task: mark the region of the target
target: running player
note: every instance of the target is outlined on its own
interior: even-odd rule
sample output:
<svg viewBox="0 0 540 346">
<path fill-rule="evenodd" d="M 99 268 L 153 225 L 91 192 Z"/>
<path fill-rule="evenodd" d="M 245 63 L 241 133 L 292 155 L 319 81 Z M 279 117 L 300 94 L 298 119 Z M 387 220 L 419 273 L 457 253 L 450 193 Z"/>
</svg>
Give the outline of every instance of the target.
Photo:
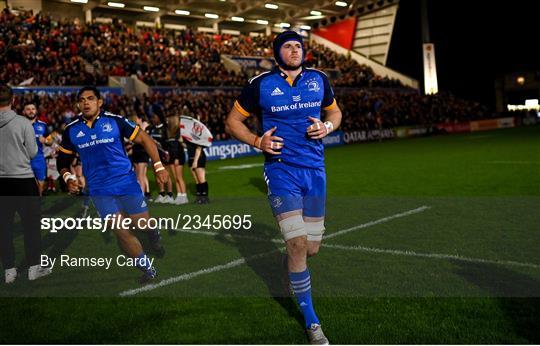
<svg viewBox="0 0 540 346">
<path fill-rule="evenodd" d="M 87 86 L 80 89 L 77 96 L 78 106 L 82 113 L 65 128 L 57 162 L 58 171 L 66 183 L 71 193 L 77 193 L 80 189 L 76 176 L 69 171 L 71 161 L 75 153 L 79 154 L 88 187 L 89 194 L 100 217 L 104 218 L 108 215 L 115 215 L 116 219 L 131 218 L 131 224 L 142 228 L 147 231 L 155 251 L 162 255 L 164 250 L 160 243 L 159 231 L 144 229 L 145 222 L 138 222 L 142 219 L 148 220 L 149 216 L 147 204 L 130 162 L 125 151 L 123 142 L 125 138 L 142 145 L 153 161 L 157 180 L 161 183 L 167 183 L 169 178 L 164 166 L 160 161 L 155 143 L 145 132 L 125 118 L 102 110 L 103 100 L 98 89 L 92 86 Z M 123 251 L 136 260 L 138 267 L 144 272 L 139 282 L 144 283 L 156 277 L 157 273 L 144 251 L 140 242 L 130 229 L 122 228 L 114 228 L 114 232 Z"/>
<path fill-rule="evenodd" d="M 335 101 L 333 91 L 325 74 L 317 70 L 303 67 L 304 51 L 302 36 L 293 31 L 286 31 L 275 37 L 273 44 L 274 57 L 278 65 L 275 69 L 252 78 L 244 88 L 229 115 L 226 123 L 229 133 L 238 139 L 264 151 L 265 156 L 264 177 L 268 187 L 268 196 L 271 208 L 286 242 L 288 261 L 289 280 L 304 317 L 307 333 L 312 344 L 327 344 L 328 340 L 324 334 L 312 303 L 310 274 L 307 267 L 307 257 L 318 253 L 324 230 L 325 203 L 326 197 L 326 179 L 322 138 L 340 126 L 342 115 Z M 251 132 L 244 123 L 251 114 L 258 114 L 264 133 L 261 138 Z M 320 120 L 323 112 L 325 121 Z"/>
<path fill-rule="evenodd" d="M 38 147 L 38 153 L 31 161 L 31 167 L 34 173 L 36 180 L 38 181 L 40 194 L 43 194 L 45 187 L 45 180 L 47 176 L 47 166 L 44 154 L 43 153 L 43 145 L 50 146 L 53 141 L 48 131 L 47 124 L 37 119 L 37 110 L 36 105 L 32 102 L 24 104 L 23 115 L 31 121 L 33 126 Z"/>
</svg>

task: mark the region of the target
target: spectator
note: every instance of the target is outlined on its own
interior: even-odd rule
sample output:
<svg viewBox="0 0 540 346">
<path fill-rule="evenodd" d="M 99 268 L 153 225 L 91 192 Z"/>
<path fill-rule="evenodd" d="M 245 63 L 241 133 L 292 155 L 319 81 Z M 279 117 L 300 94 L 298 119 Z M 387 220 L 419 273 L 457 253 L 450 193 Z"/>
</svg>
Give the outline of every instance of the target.
<svg viewBox="0 0 540 346">
<path fill-rule="evenodd" d="M 13 240 L 13 226 L 15 213 L 19 214 L 23 226 L 26 260 L 29 266 L 28 273 L 28 279 L 33 280 L 49 274 L 52 270 L 40 266 L 41 244 L 40 221 L 41 214 L 40 207 L 39 191 L 29 162 L 37 153 L 37 146 L 33 129 L 30 122 L 24 117 L 17 115 L 11 108 L 13 94 L 11 88 L 0 84 L 0 146 L 2 150 L 0 158 L 0 251 L 2 262 L 5 272 L 5 282 L 9 284 L 14 282 L 18 275 L 15 265 L 15 252 Z"/>
</svg>

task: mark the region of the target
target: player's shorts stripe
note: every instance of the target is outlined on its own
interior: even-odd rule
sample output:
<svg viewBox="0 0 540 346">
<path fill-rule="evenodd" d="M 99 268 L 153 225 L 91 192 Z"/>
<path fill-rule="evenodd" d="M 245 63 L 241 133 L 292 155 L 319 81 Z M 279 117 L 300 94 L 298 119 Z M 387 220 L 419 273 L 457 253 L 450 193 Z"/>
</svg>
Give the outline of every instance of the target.
<svg viewBox="0 0 540 346">
<path fill-rule="evenodd" d="M 140 127 L 137 125 L 134 130 L 132 134 L 129 138 L 130 141 L 133 141 L 137 135 L 139 131 Z"/>
<path fill-rule="evenodd" d="M 335 97 L 331 105 L 328 106 L 323 108 L 325 110 L 330 110 L 336 107 L 337 103 L 335 99 Z"/>
<path fill-rule="evenodd" d="M 234 105 L 237 110 L 243 115 L 247 117 L 250 116 L 250 113 L 243 108 L 238 101 L 235 101 Z"/>
<path fill-rule="evenodd" d="M 66 149 L 60 146 L 58 146 L 58 149 L 64 153 L 72 155 L 70 154 L 74 154 L 74 152 Z"/>
</svg>

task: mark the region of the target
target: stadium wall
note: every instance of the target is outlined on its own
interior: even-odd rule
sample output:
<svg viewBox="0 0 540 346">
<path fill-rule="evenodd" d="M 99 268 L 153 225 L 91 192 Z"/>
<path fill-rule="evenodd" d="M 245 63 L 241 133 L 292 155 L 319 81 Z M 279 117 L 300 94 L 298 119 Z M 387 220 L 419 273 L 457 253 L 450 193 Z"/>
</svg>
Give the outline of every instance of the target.
<svg viewBox="0 0 540 346">
<path fill-rule="evenodd" d="M 57 19 L 61 19 L 68 18 L 72 19 L 77 18 L 83 23 L 85 19 L 85 14 L 83 8 L 80 4 L 72 3 L 68 3 L 52 1 L 42 1 L 42 11 L 47 14 Z"/>
<path fill-rule="evenodd" d="M 491 130 L 514 127 L 518 125 L 517 119 L 513 117 L 505 117 L 507 118 L 490 119 L 450 124 L 437 124 L 431 127 L 421 126 L 408 126 L 389 129 L 383 129 L 364 131 L 343 131 L 339 130 L 334 132 L 323 140 L 325 147 L 331 147 L 357 143 L 386 140 L 398 138 L 407 138 L 424 136 L 428 136 L 436 134 L 449 134 Z M 256 149 L 249 145 L 236 140 L 229 140 L 225 141 L 215 141 L 210 148 L 203 148 L 208 160 L 219 160 L 258 155 L 262 153 L 260 150 Z"/>
<path fill-rule="evenodd" d="M 262 153 L 262 151 L 242 142 L 235 140 L 228 140 L 224 141 L 214 141 L 211 147 L 203 148 L 208 160 L 220 160 L 241 157 L 258 155 Z M 324 141 L 325 147 L 339 146 L 344 144 L 344 133 L 341 131 L 336 131 L 322 140 Z"/>
<path fill-rule="evenodd" d="M 11 7 L 12 9 L 19 10 L 23 10 L 28 11 L 32 9 L 33 13 L 38 13 L 43 10 L 42 9 L 42 1 L 38 0 L 10 0 L 7 5 L 5 1 L 0 1 L 0 6 L 3 6 L 0 8 L 5 8 L 7 6 Z"/>
</svg>

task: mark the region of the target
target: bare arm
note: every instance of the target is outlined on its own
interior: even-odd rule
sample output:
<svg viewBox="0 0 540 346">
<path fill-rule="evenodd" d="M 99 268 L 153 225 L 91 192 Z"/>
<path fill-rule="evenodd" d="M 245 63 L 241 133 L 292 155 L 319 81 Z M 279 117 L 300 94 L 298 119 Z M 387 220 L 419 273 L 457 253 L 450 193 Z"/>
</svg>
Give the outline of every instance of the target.
<svg viewBox="0 0 540 346">
<path fill-rule="evenodd" d="M 259 137 L 251 132 L 248 128 L 244 123 L 246 121 L 247 117 L 243 115 L 234 107 L 233 107 L 228 116 L 226 120 L 226 130 L 230 135 L 239 140 L 247 144 L 254 146 Z"/>
<path fill-rule="evenodd" d="M 325 122 L 330 121 L 333 125 L 333 130 L 337 130 L 341 124 L 342 118 L 342 113 L 339 107 L 339 106 L 336 105 L 333 109 L 325 111 Z"/>
<path fill-rule="evenodd" d="M 147 133 L 143 131 L 139 131 L 139 132 L 132 142 L 138 144 L 142 145 L 147 153 L 150 157 L 153 162 L 158 162 L 161 160 L 160 159 L 156 143 L 155 142 Z"/>
<path fill-rule="evenodd" d="M 139 131 L 134 139 L 132 140 L 134 143 L 142 145 L 154 164 L 154 169 L 156 176 L 156 180 L 160 183 L 167 183 L 169 176 L 167 172 L 160 160 L 157 146 L 153 139 L 144 131 Z"/>
<path fill-rule="evenodd" d="M 57 161 L 57 169 L 60 175 L 67 185 L 68 191 L 73 194 L 75 194 L 80 191 L 81 186 L 79 186 L 79 182 L 76 176 L 71 173 L 71 164 L 76 155 L 72 154 L 69 154 L 60 150 L 59 149 L 56 161 Z"/>
<path fill-rule="evenodd" d="M 262 137 L 259 137 L 251 132 L 244 123 L 247 118 L 234 107 L 233 107 L 228 116 L 226 122 L 226 131 L 235 138 L 245 143 L 271 154 L 276 155 L 281 154 L 272 149 L 280 150 L 283 146 L 283 139 L 277 136 L 272 135 L 276 128 L 273 128 L 264 133 Z"/>
</svg>

